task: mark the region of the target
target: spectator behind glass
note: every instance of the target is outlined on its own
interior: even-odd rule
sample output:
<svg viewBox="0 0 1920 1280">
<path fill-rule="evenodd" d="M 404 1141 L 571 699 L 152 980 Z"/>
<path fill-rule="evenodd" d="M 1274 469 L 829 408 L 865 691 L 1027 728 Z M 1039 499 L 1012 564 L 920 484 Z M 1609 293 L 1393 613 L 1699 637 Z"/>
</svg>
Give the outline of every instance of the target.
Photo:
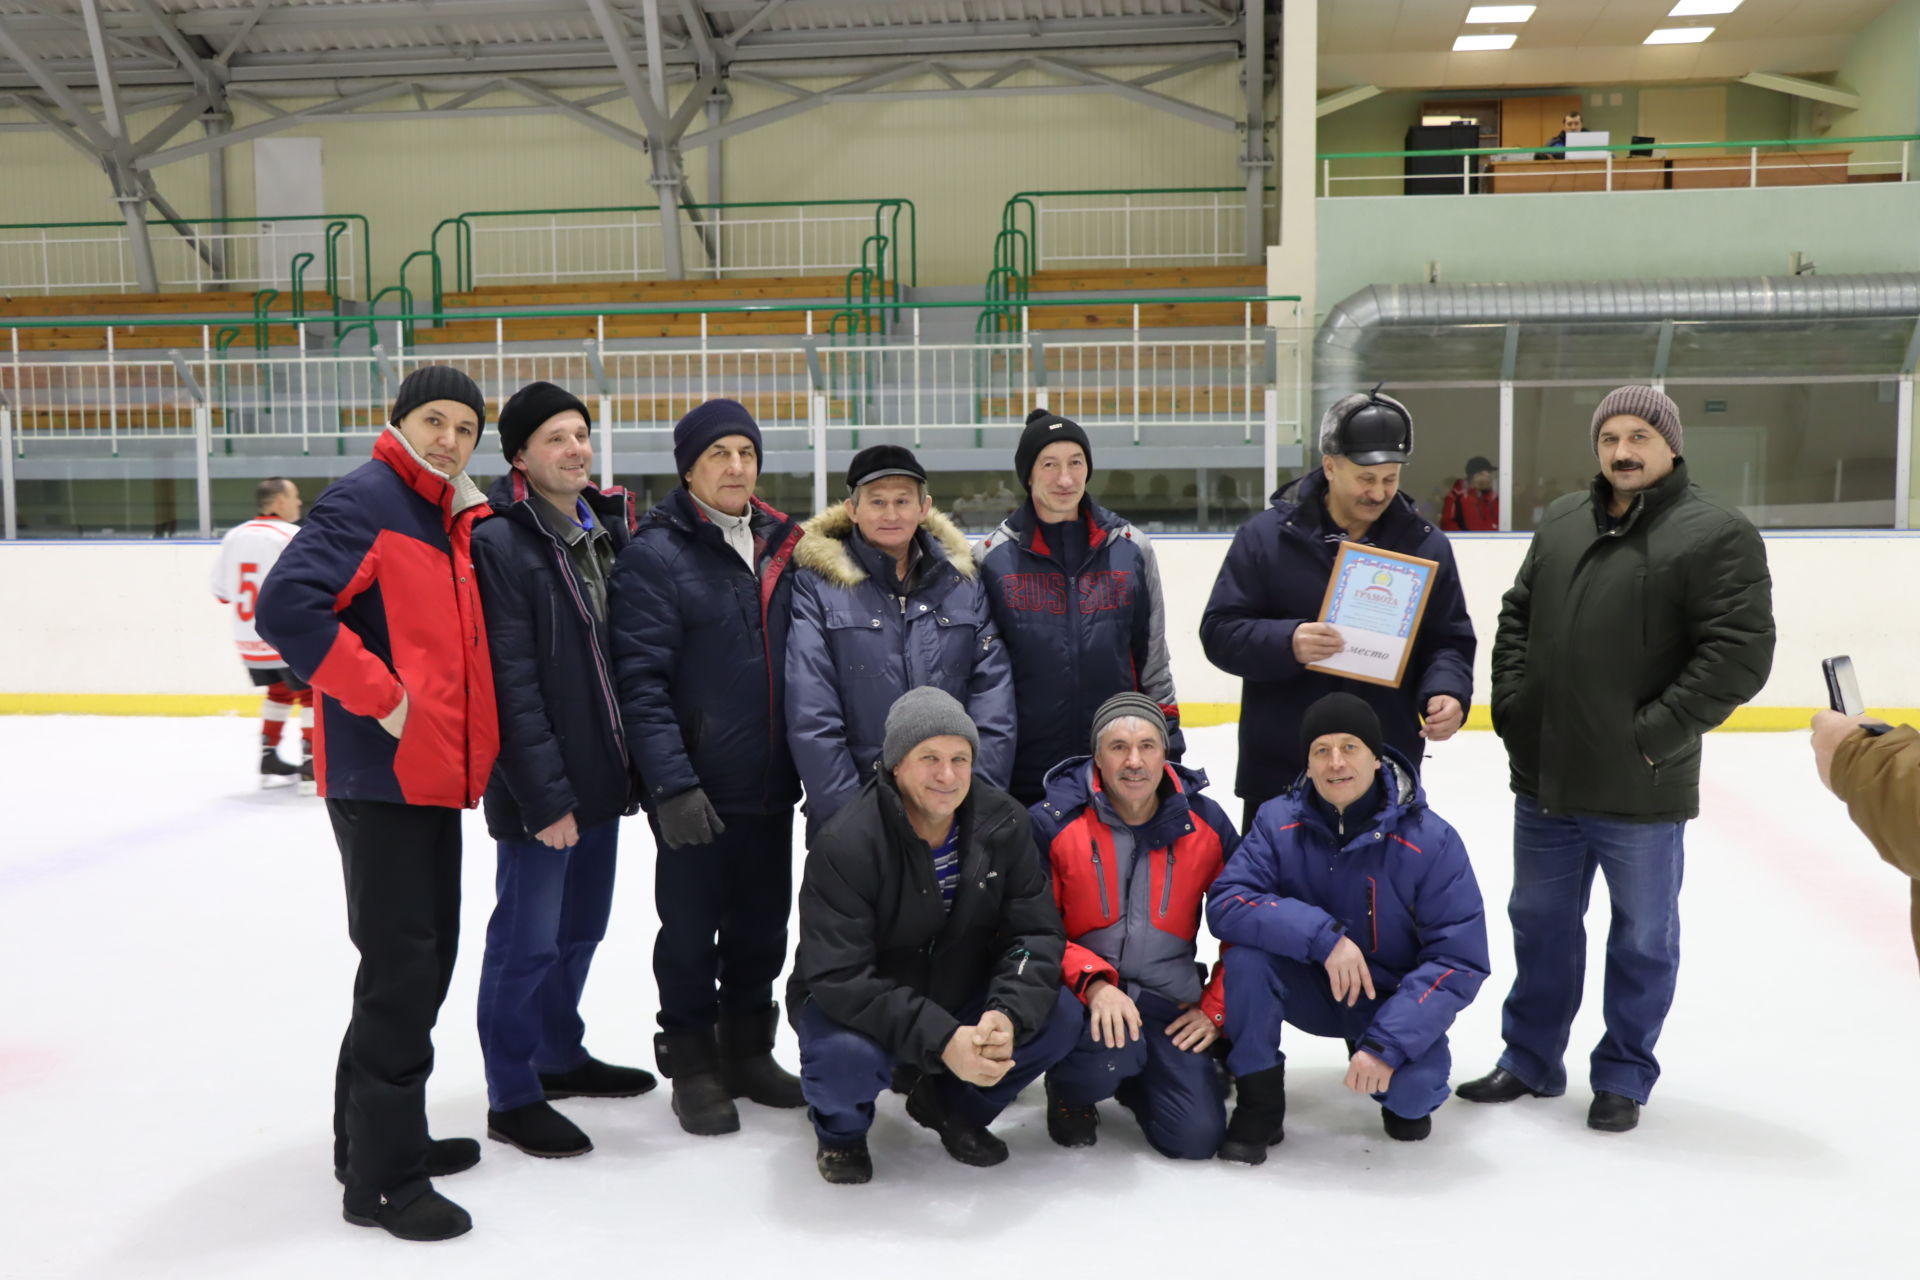
<svg viewBox="0 0 1920 1280">
<path fill-rule="evenodd" d="M 1580 111 L 1575 111 L 1566 114 L 1563 118 L 1562 130 L 1545 144 L 1546 149 L 1535 154 L 1535 159 L 1564 159 L 1568 134 L 1585 130 Z"/>
</svg>

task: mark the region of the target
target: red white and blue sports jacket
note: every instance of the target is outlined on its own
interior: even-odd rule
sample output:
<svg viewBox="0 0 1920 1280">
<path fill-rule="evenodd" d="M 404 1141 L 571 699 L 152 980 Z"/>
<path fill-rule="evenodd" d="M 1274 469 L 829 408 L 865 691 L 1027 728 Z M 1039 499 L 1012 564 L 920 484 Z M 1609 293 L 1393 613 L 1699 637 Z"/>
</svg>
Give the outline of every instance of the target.
<svg viewBox="0 0 1920 1280">
<path fill-rule="evenodd" d="M 1483 902 L 1466 850 L 1454 829 L 1431 810 L 1406 758 L 1388 746 L 1381 759 L 1381 784 L 1388 789 L 1372 817 L 1337 835 L 1304 776 L 1288 791 L 1262 805 L 1211 895 L 1208 920 L 1223 945 L 1252 947 L 1302 963 L 1322 964 L 1344 934 L 1362 950 L 1381 1001 L 1361 1045 L 1394 1068 L 1423 1055 L 1475 996 L 1490 971 Z"/>
<path fill-rule="evenodd" d="M 375 443 L 372 460 L 327 487 L 268 576 L 260 594 L 256 626 L 295 672 L 319 694 L 314 747 L 315 776 L 321 796 L 459 808 L 477 805 L 485 789 L 500 743 L 485 623 L 469 545 L 473 523 L 490 514 L 485 498 L 468 477 L 449 478 L 426 463 L 391 427 Z M 410 708 L 398 741 L 377 722 L 398 707 L 404 693 Z"/>
<path fill-rule="evenodd" d="M 1224 1023 L 1223 972 L 1217 963 L 1205 987 L 1196 957 L 1198 929 L 1205 897 L 1239 842 L 1233 826 L 1219 806 L 1200 791 L 1206 784 L 1205 774 L 1169 762 L 1156 814 L 1136 832 L 1121 823 L 1109 804 L 1091 757 L 1084 755 L 1059 763 L 1046 778 L 1046 798 L 1030 808 L 1036 843 L 1045 854 L 1054 895 L 1068 937 L 1061 981 L 1084 1001 L 1090 984 L 1101 977 L 1121 987 L 1136 986 L 1178 1005 L 1199 1004 L 1218 1026 Z"/>
</svg>

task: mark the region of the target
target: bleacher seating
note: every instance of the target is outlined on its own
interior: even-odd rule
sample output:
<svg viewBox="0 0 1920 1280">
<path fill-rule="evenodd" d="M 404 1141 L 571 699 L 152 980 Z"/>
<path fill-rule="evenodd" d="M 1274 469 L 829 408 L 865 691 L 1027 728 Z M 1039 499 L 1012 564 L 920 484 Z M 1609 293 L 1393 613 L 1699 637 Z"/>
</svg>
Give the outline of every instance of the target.
<svg viewBox="0 0 1920 1280">
<path fill-rule="evenodd" d="M 740 279 L 539 284 L 499 287 L 443 295 L 443 313 L 555 310 L 564 308 L 729 305 L 819 301 L 822 305 L 811 310 L 812 333 L 827 332 L 844 282 L 833 276 Z M 572 317 L 539 317 L 463 320 L 451 319 L 439 328 L 419 327 L 413 337 L 420 344 L 493 343 L 497 335 L 509 342 L 592 339 L 601 331 L 594 315 Z M 706 314 L 706 332 L 711 336 L 740 337 L 808 333 L 808 310 Z M 607 315 L 604 333 L 607 338 L 697 338 L 702 332 L 702 313 L 694 311 L 638 315 Z"/>
<path fill-rule="evenodd" d="M 1266 293 L 1266 267 L 1257 264 L 1198 267 L 1067 269 L 1035 271 L 1026 281 L 1029 299 L 1055 301 L 1081 293 L 1101 297 L 1149 297 L 1159 292 L 1189 294 L 1201 290 L 1252 296 Z M 1241 326 L 1247 317 L 1247 304 L 1228 302 L 1153 303 L 1140 303 L 1138 313 L 1142 328 Z M 1033 308 L 1028 319 L 1032 329 L 1066 330 L 1132 328 L 1136 308 L 1130 304 L 1105 306 Z M 1254 324 L 1265 324 L 1264 305 L 1253 305 Z"/>
<path fill-rule="evenodd" d="M 114 349 L 198 349 L 202 344 L 204 326 L 253 323 L 255 293 L 248 291 L 190 293 L 114 293 L 0 297 L 0 317 L 27 319 L 68 318 L 92 322 L 89 326 L 26 328 L 18 330 L 21 351 L 103 350 L 108 346 L 107 328 L 99 326 L 101 321 L 179 319 L 178 324 L 113 327 Z M 307 291 L 303 297 L 307 314 L 327 314 L 333 302 L 325 292 Z M 295 327 L 283 323 L 270 326 L 270 340 L 274 346 L 296 342 Z M 270 305 L 270 312 L 284 315 L 292 311 L 293 297 L 284 293 Z"/>
</svg>

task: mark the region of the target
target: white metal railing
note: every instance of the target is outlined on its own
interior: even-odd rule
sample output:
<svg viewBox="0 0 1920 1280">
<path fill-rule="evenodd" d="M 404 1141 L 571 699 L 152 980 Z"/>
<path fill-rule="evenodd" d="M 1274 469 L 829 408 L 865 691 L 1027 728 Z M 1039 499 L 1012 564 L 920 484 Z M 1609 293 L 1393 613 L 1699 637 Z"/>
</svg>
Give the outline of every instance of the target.
<svg viewBox="0 0 1920 1280">
<path fill-rule="evenodd" d="M 1321 158 L 1320 195 L 1401 195 L 1409 183 L 1427 184 L 1427 190 L 1463 194 L 1556 194 L 1625 191 L 1720 189 L 1845 184 L 1855 175 L 1888 175 L 1904 183 L 1913 177 L 1914 139 L 1904 139 L 1886 158 L 1864 158 L 1838 147 L 1822 148 L 1817 141 L 1791 151 L 1780 146 L 1728 147 L 1720 156 L 1694 146 L 1618 148 L 1603 151 L 1579 148 L 1530 151 L 1524 154 L 1447 156 L 1449 173 L 1335 173 L 1336 159 L 1343 165 L 1365 158 L 1399 167 L 1406 153 Z"/>
<path fill-rule="evenodd" d="M 1033 205 L 1034 263 L 1036 270 L 1105 266 L 1229 265 L 1244 262 L 1246 213 L 1245 193 L 1234 191 L 1205 191 L 1190 193 L 1120 193 L 1106 196 L 1036 195 L 1025 198 Z"/>
<path fill-rule="evenodd" d="M 1241 449 L 1224 467 L 1253 467 L 1247 446 L 1264 444 L 1265 480 L 1272 486 L 1277 449 L 1300 444 L 1304 394 L 1299 363 L 1307 334 L 1250 325 L 1229 337 L 1172 339 L 1154 331 L 1126 330 L 1052 343 L 1029 332 L 970 342 L 925 341 L 918 312 L 890 339 L 754 339 L 753 345 L 721 346 L 702 338 L 619 350 L 601 341 L 571 347 L 449 354 L 433 346 L 327 354 L 299 345 L 267 352 L 216 349 L 209 325 L 197 350 L 117 350 L 71 360 L 22 349 L 18 328 L 0 354 L 0 401 L 14 445 L 9 455 L 29 462 L 108 451 L 171 458 L 184 477 L 197 472 L 205 511 L 207 457 L 239 441 L 279 443 L 262 456 L 352 453 L 383 428 L 397 384 L 414 366 L 440 362 L 462 368 L 481 383 L 493 413 L 515 389 L 537 379 L 568 385 L 595 407 L 603 480 L 639 455 L 667 456 L 674 422 L 703 400 L 722 395 L 743 401 L 761 424 L 769 449 L 812 454 L 817 505 L 826 501 L 825 451 L 885 438 L 943 450 L 982 451 L 976 471 L 999 472 L 1029 409 L 1047 405 L 1114 441 L 1185 450 L 1204 468 L 1209 449 Z M 14 511 L 11 472 L 0 473 L 0 504 Z"/>
<path fill-rule="evenodd" d="M 471 241 L 473 264 L 470 277 L 474 287 L 548 282 L 664 278 L 664 234 L 658 210 L 639 209 L 622 212 L 591 211 L 520 215 L 513 222 L 493 215 L 472 218 Z M 681 257 L 689 276 L 844 275 L 861 264 L 863 243 L 874 228 L 873 209 L 798 205 L 783 208 L 776 214 L 750 214 L 721 210 L 682 212 L 679 220 Z"/>
<path fill-rule="evenodd" d="M 288 286 L 291 261 L 302 252 L 311 252 L 316 260 L 303 276 L 307 289 L 323 289 L 326 218 L 263 220 L 253 223 L 187 223 L 193 239 L 181 235 L 169 224 L 154 221 L 148 229 L 159 289 L 164 292 L 197 292 L 212 288 L 241 291 Z M 0 293 L 48 295 L 95 292 L 132 292 L 140 290 L 129 231 L 124 225 L 87 225 L 0 228 Z M 363 250 L 358 222 L 349 219 L 339 241 L 337 265 L 341 296 L 353 296 L 364 282 L 358 279 Z M 217 273 L 207 260 L 209 255 L 222 266 Z"/>
</svg>

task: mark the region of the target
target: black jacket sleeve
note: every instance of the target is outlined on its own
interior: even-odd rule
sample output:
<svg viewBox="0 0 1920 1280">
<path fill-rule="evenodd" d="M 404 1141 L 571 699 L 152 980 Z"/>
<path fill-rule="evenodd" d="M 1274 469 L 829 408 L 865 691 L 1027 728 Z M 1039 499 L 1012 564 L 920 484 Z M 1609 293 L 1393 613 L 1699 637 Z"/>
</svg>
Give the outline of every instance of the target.
<svg viewBox="0 0 1920 1280">
<path fill-rule="evenodd" d="M 1016 1041 L 1027 1039 L 1041 1029 L 1057 998 L 1065 949 L 1064 929 L 1029 821 L 1017 818 L 1004 826 L 996 837 L 1007 846 L 1005 859 L 996 859 L 1008 880 L 1004 895 L 999 929 L 994 946 L 1001 953 L 989 985 L 987 1007 L 1001 1009 L 1015 1025 Z"/>
</svg>

